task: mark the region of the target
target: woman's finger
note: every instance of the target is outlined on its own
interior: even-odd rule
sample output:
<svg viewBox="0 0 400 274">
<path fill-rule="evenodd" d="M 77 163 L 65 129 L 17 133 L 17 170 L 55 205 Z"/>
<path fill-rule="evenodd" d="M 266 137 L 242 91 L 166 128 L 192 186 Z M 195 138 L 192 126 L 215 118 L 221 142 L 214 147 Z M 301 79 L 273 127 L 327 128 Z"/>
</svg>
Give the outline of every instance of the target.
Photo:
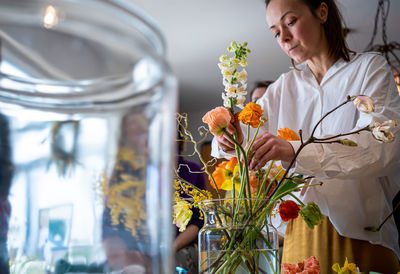
<svg viewBox="0 0 400 274">
<path fill-rule="evenodd" d="M 222 136 L 217 137 L 217 141 L 220 147 L 226 152 L 233 150 L 234 150 L 235 146 L 233 141 L 228 137 L 224 135 Z"/>
</svg>

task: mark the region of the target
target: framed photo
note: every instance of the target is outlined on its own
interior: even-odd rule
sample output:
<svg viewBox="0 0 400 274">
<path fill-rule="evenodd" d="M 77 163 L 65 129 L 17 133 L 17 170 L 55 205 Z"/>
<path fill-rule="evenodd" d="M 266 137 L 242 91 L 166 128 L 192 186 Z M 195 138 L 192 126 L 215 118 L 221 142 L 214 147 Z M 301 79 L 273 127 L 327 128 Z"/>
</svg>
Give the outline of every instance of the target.
<svg viewBox="0 0 400 274">
<path fill-rule="evenodd" d="M 73 211 L 73 204 L 67 204 L 65 205 L 60 205 L 55 207 L 40 209 L 39 212 L 39 218 L 38 243 L 37 247 L 40 249 L 44 247 L 45 244 L 49 244 L 54 247 L 64 247 L 68 246 L 70 238 L 72 217 Z"/>
</svg>

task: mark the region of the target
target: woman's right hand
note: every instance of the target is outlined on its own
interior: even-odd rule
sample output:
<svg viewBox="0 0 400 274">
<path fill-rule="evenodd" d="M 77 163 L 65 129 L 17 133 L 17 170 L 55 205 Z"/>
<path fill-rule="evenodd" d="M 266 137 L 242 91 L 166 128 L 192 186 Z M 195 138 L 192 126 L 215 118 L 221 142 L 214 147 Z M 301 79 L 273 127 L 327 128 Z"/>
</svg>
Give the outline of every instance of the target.
<svg viewBox="0 0 400 274">
<path fill-rule="evenodd" d="M 235 116 L 233 119 L 235 126 L 231 123 L 226 129 L 226 133 L 220 136 L 216 136 L 216 139 L 220 148 L 224 151 L 226 152 L 230 152 L 235 150 L 235 144 L 233 140 L 228 136 L 226 135 L 228 134 L 232 136 L 236 133 L 237 133 L 237 140 L 240 145 L 243 141 L 243 134 L 241 129 L 239 120 Z"/>
</svg>

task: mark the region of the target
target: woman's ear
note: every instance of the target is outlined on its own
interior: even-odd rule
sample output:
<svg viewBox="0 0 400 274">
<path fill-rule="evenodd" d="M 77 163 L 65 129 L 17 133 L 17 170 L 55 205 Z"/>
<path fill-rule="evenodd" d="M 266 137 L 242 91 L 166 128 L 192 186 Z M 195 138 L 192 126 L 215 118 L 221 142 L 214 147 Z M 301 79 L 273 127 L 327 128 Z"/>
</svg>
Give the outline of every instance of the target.
<svg viewBox="0 0 400 274">
<path fill-rule="evenodd" d="M 324 2 L 323 1 L 318 9 L 317 14 L 322 24 L 323 24 L 327 21 L 328 15 L 328 7 L 326 3 Z"/>
</svg>

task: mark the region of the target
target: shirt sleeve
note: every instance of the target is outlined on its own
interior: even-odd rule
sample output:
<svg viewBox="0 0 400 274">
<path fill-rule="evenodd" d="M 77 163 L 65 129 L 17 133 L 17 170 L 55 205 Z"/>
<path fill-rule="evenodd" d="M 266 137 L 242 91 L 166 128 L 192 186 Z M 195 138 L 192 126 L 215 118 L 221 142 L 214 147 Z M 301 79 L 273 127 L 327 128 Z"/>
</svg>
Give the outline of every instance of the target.
<svg viewBox="0 0 400 274">
<path fill-rule="evenodd" d="M 303 174 L 311 175 L 323 178 L 350 178 L 356 176 L 382 176 L 389 173 L 391 169 L 398 167 L 400 162 L 400 140 L 399 127 L 395 127 L 392 131 L 395 136 L 395 141 L 391 143 L 384 143 L 375 139 L 370 131 L 367 131 L 344 137 L 352 140 L 357 143 L 357 147 L 351 147 L 338 144 L 319 144 L 313 143 L 304 147 L 296 160 L 296 172 Z M 400 99 L 391 71 L 385 60 L 382 56 L 376 56 L 371 61 L 367 69 L 363 86 L 363 95 L 367 95 L 373 99 L 375 106 L 375 111 L 369 114 L 361 113 L 357 121 L 356 126 L 352 131 L 371 125 L 373 121 L 382 122 L 388 120 L 395 120 L 400 121 Z M 300 141 L 292 141 L 291 143 L 296 152 L 300 146 Z M 344 115 L 342 118 L 347 119 Z"/>
</svg>

